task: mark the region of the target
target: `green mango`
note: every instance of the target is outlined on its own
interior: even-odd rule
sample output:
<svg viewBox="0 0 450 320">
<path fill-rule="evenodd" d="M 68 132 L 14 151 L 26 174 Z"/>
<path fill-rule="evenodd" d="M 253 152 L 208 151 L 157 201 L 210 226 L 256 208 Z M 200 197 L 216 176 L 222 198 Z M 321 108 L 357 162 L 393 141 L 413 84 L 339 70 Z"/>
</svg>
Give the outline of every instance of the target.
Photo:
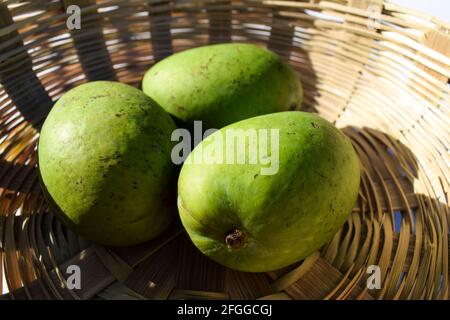
<svg viewBox="0 0 450 320">
<path fill-rule="evenodd" d="M 54 106 L 46 119 L 41 131 L 38 148 L 38 161 L 41 184 L 50 206 L 68 227 L 91 240 L 105 245 L 118 246 L 132 245 L 152 239 L 161 233 L 171 222 L 176 214 L 176 169 L 171 160 L 171 133 L 177 128 L 170 116 L 144 93 L 134 87 L 116 82 L 100 81 L 80 85 L 64 94 Z"/>
<path fill-rule="evenodd" d="M 237 121 L 264 114 L 295 109 L 300 107 L 302 100 L 302 87 L 294 70 L 276 54 L 268 50 L 249 44 L 232 43 L 206 46 L 191 49 L 172 55 L 156 64 L 145 74 L 142 84 L 143 91 L 157 102 L 182 125 L 191 126 L 194 120 L 202 120 L 204 128 L 219 128 Z"/>
<path fill-rule="evenodd" d="M 358 195 L 360 179 L 360 169 L 359 160 L 348 138 L 330 123 L 317 115 L 296 111 L 291 111 L 260 116 L 241 121 L 225 127 L 209 136 L 195 148 L 183 164 L 178 181 L 178 210 L 183 224 L 193 242 L 203 253 L 217 262 L 231 268 L 248 272 L 264 272 L 281 268 L 303 259 L 329 241 L 345 221 L 352 210 Z M 241 142 L 229 132 L 241 132 Z M 260 136 L 256 139 L 251 133 L 256 131 Z M 266 129 L 272 130 L 262 135 Z"/>
</svg>

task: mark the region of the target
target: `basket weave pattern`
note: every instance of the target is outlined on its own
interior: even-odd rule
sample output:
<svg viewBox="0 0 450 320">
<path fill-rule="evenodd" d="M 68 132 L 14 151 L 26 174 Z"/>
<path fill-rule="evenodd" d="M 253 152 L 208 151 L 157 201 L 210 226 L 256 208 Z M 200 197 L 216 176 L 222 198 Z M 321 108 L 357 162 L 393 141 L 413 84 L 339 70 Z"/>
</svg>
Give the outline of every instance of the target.
<svg viewBox="0 0 450 320">
<path fill-rule="evenodd" d="M 285 1 L 108 0 L 14 1 L 0 1 L 0 261 L 9 291 L 2 299 L 189 299 L 448 299 L 449 258 L 450 112 L 450 26 L 441 21 L 381 0 Z M 157 240 L 131 248 L 112 249 L 89 243 L 63 227 L 48 211 L 38 182 L 36 148 L 40 127 L 55 101 L 70 88 L 87 81 L 104 79 L 115 80 L 138 86 L 145 71 L 155 62 L 175 52 L 203 45 L 230 41 L 254 43 L 271 49 L 285 58 L 297 71 L 304 86 L 305 97 L 302 110 L 319 113 L 349 135 L 360 158 L 363 171 L 358 201 L 346 224 L 326 246 L 302 262 L 285 269 L 267 273 L 243 273 L 227 269 L 202 256 L 190 243 L 180 226 L 175 226 Z M 81 289 L 69 290 L 65 287 L 66 267 L 75 264 L 81 267 L 82 273 Z M 66 8 L 73 4 L 81 6 L 81 30 L 68 30 Z M 380 266 L 382 288 L 370 290 L 366 287 L 367 268 L 372 265 Z"/>
</svg>

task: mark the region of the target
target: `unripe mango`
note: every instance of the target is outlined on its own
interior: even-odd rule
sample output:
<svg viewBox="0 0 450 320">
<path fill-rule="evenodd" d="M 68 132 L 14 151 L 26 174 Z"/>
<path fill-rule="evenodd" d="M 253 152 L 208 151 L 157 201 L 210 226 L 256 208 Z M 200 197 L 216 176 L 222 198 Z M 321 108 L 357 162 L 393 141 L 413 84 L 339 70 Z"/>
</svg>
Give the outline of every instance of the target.
<svg viewBox="0 0 450 320">
<path fill-rule="evenodd" d="M 142 84 L 143 91 L 151 97 L 182 124 L 190 127 L 195 119 L 203 121 L 204 128 L 220 128 L 228 124 L 248 118 L 264 114 L 295 109 L 299 108 L 302 101 L 302 87 L 294 70 L 276 54 L 270 51 L 254 45 L 238 43 L 205 46 L 191 49 L 174 54 L 156 64 L 145 74 Z"/>
<path fill-rule="evenodd" d="M 333 237 L 351 212 L 359 192 L 360 172 L 359 160 L 348 138 L 330 123 L 317 115 L 301 112 L 281 112 L 247 119 L 225 127 L 209 136 L 192 151 L 182 168 L 178 183 L 178 208 L 182 222 L 194 244 L 207 256 L 228 267 L 246 272 L 264 272 L 284 267 L 301 260 L 320 248 Z M 214 156 L 223 151 L 222 157 L 226 160 L 230 141 L 226 137 L 230 129 L 246 133 L 244 148 L 235 143 L 233 158 L 246 157 L 246 163 L 220 163 Z M 255 143 L 255 136 L 250 133 L 268 129 L 274 136 L 278 129 L 278 139 L 269 139 L 263 143 L 260 136 L 256 142 L 257 148 L 251 148 Z M 258 152 L 257 163 L 247 161 L 254 152 Z M 265 153 L 259 148 L 267 142 L 267 149 Z M 268 159 L 279 162 L 277 166 L 268 163 Z M 263 171 L 271 166 L 278 170 Z M 223 146 L 215 144 L 220 139 Z M 205 162 L 197 159 L 210 159 Z"/>
<path fill-rule="evenodd" d="M 170 156 L 173 145 L 170 138 L 172 132 L 176 127 L 173 121 L 165 111 L 141 91 L 128 85 L 114 82 L 98 81 L 81 85 L 64 94 L 55 105 L 46 119 L 41 132 L 38 149 L 39 167 L 41 183 L 50 206 L 68 227 L 91 240 L 105 245 L 120 246 L 132 245 L 152 239 L 161 233 L 170 223 L 176 215 L 176 171 Z"/>
</svg>

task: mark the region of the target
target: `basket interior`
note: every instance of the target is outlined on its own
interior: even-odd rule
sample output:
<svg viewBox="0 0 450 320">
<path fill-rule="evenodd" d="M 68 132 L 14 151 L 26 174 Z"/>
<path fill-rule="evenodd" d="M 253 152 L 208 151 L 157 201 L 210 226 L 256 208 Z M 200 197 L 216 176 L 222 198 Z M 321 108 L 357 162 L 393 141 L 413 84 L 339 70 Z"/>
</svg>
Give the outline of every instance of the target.
<svg viewBox="0 0 450 320">
<path fill-rule="evenodd" d="M 9 293 L 2 299 L 86 299 L 90 298 L 169 299 L 246 299 L 263 298 L 286 299 L 444 299 L 448 297 L 449 259 L 448 255 L 450 103 L 448 82 L 450 75 L 450 47 L 449 26 L 440 21 L 386 2 L 358 0 L 340 1 L 147 1 L 66 0 L 62 1 L 0 2 L 0 215 L 1 265 Z M 360 157 L 363 171 L 358 201 L 346 224 L 325 247 L 302 262 L 285 269 L 263 274 L 242 273 L 227 269 L 207 259 L 194 249 L 178 225 L 158 239 L 133 248 L 111 249 L 92 244 L 65 229 L 46 207 L 38 181 L 36 147 L 40 127 L 53 104 L 65 91 L 84 82 L 103 79 L 115 80 L 139 86 L 144 72 L 155 62 L 175 52 L 203 45 L 222 42 L 247 42 L 269 48 L 284 57 L 296 70 L 303 83 L 305 95 L 302 110 L 317 113 L 332 122 L 349 136 Z M 64 286 L 67 265 L 78 264 L 83 272 L 81 289 L 69 290 Z M 81 6 L 81 30 L 68 31 L 66 9 L 73 4 Z M 367 289 L 367 268 L 372 265 L 381 267 L 381 289 Z"/>
</svg>

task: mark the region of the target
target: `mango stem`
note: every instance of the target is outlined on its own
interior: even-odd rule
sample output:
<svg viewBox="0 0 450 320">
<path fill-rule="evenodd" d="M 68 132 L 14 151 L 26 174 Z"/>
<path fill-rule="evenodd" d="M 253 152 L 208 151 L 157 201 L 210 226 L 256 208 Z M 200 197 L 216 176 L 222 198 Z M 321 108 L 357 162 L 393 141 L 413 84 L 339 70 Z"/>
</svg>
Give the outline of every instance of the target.
<svg viewBox="0 0 450 320">
<path fill-rule="evenodd" d="M 239 249 L 243 247 L 246 243 L 246 235 L 241 230 L 236 227 L 231 230 L 227 232 L 227 234 L 225 238 L 225 242 L 229 249 Z"/>
</svg>

